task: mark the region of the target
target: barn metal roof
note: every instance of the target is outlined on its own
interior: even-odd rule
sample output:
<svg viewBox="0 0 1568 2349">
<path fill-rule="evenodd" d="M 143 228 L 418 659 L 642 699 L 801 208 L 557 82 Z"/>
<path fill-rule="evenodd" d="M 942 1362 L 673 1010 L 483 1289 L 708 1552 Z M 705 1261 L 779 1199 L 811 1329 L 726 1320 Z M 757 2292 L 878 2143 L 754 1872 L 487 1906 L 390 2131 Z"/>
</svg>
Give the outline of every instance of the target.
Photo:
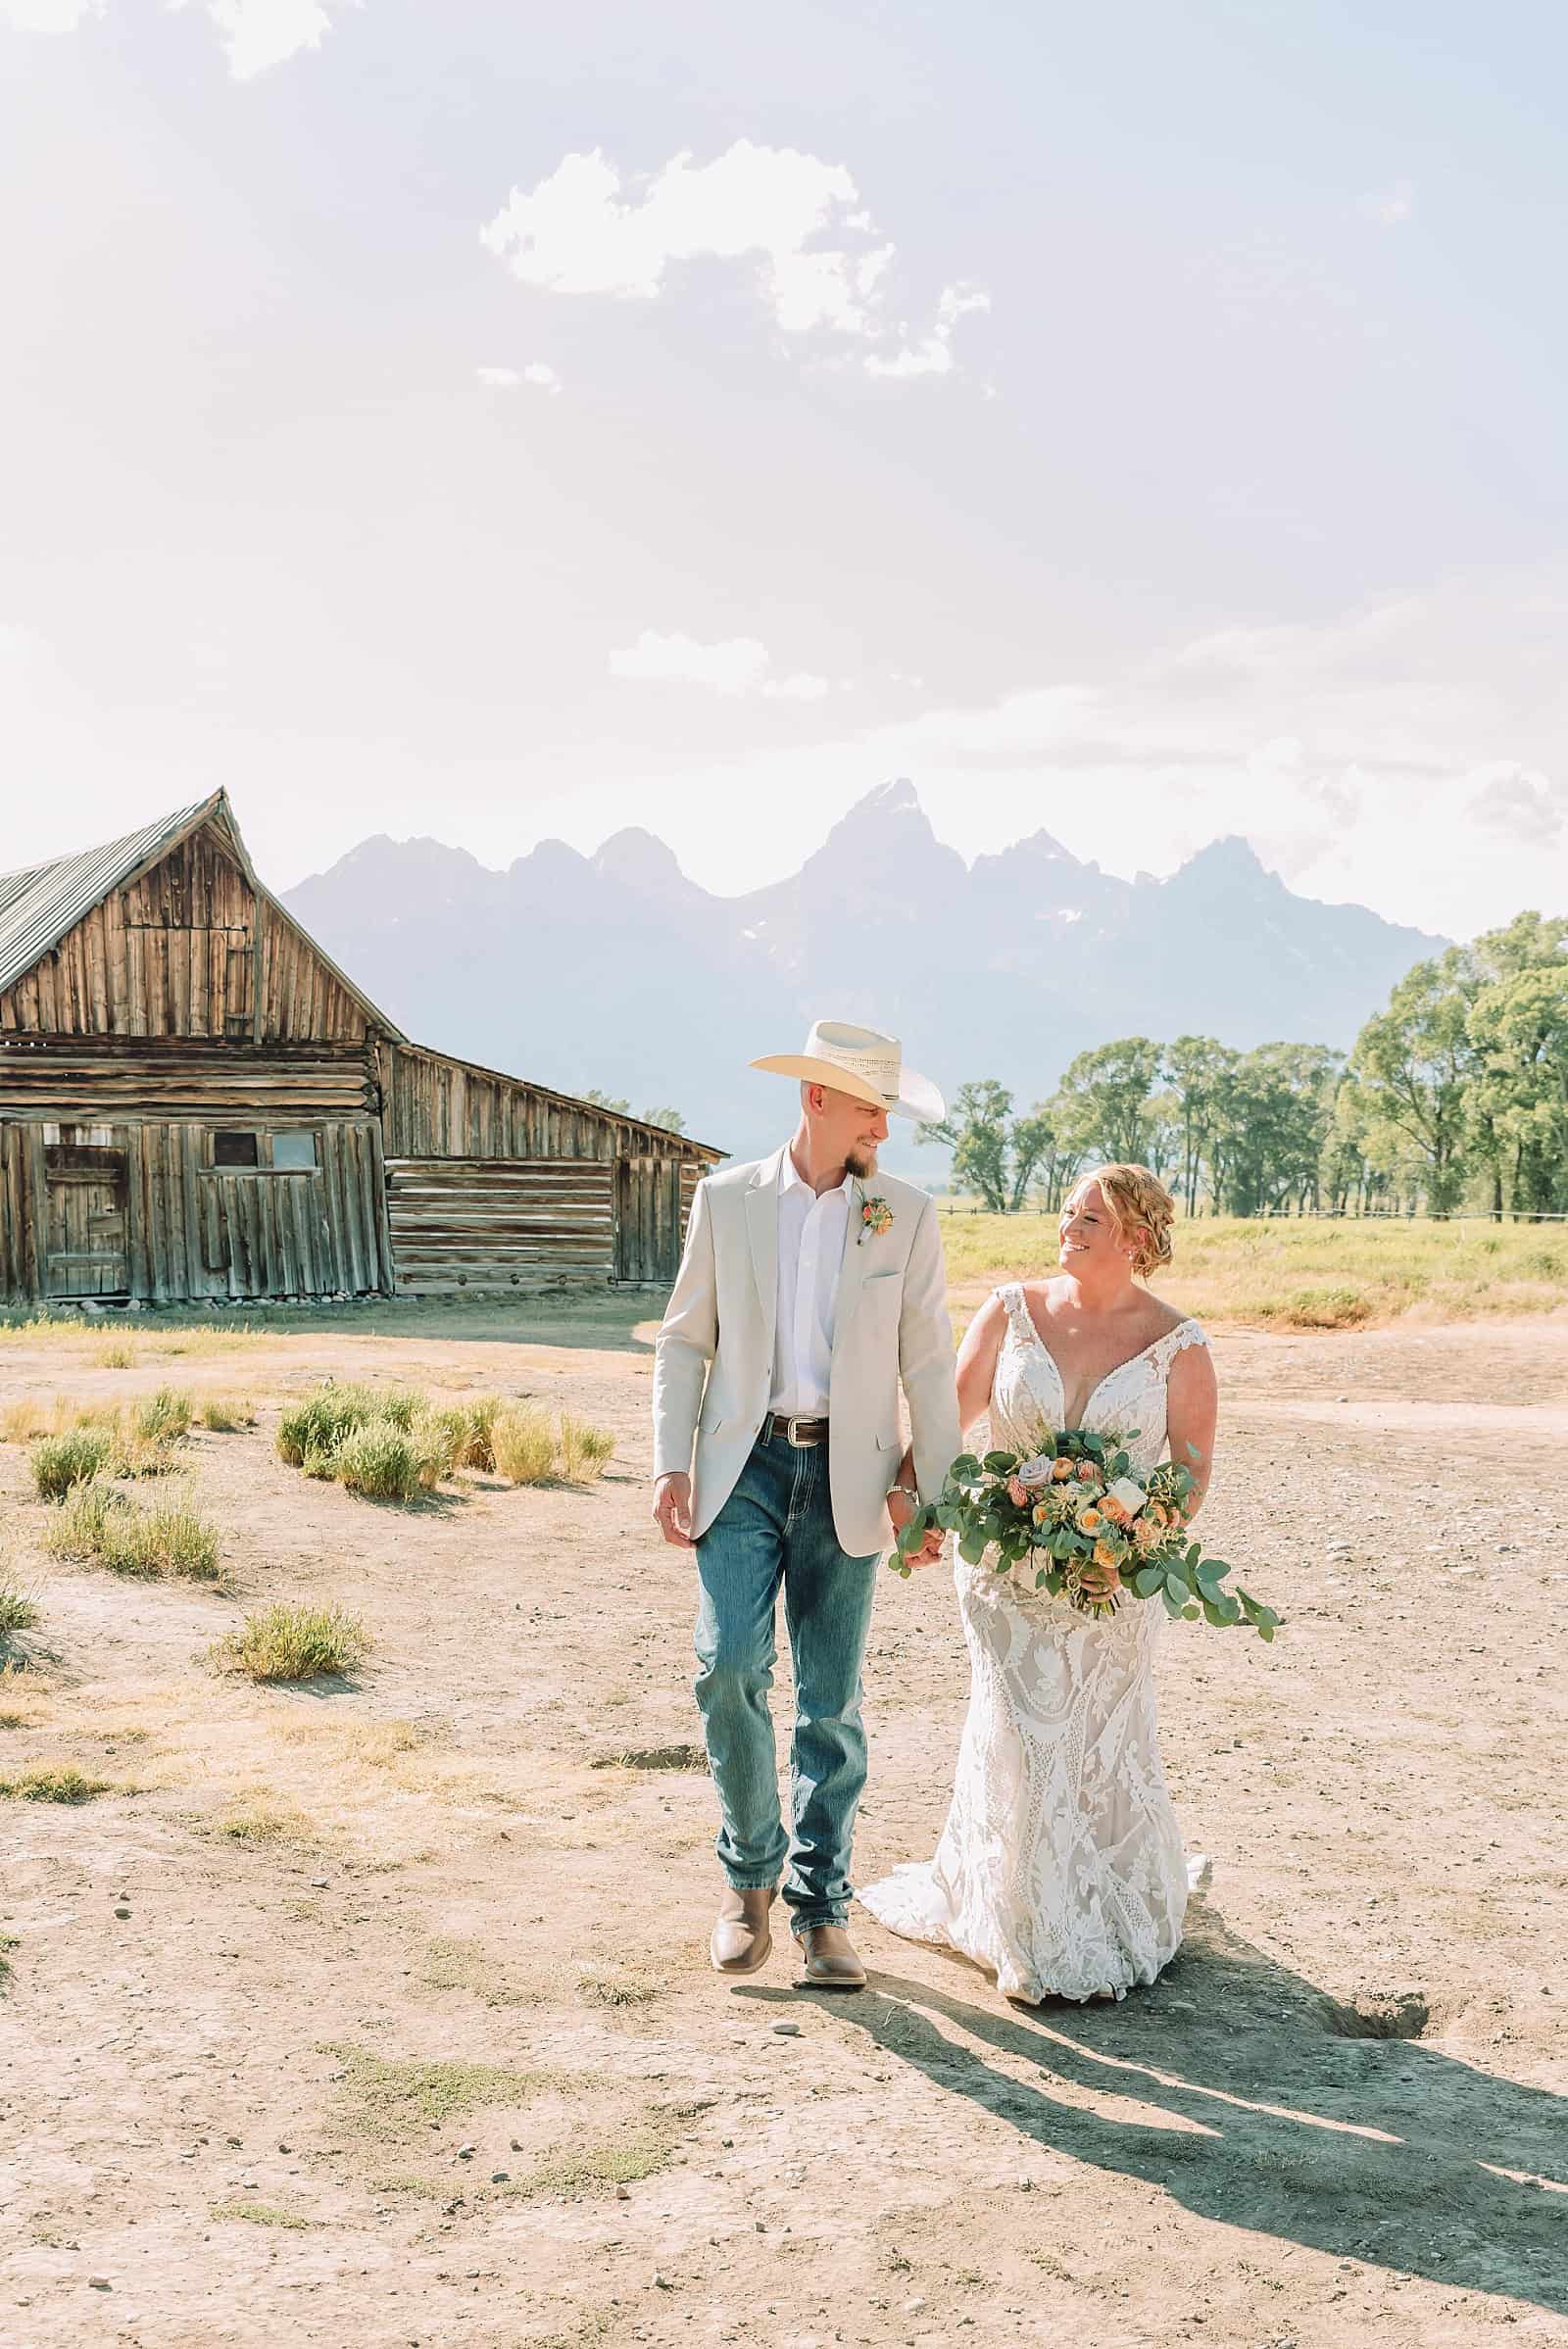
<svg viewBox="0 0 1568 2349">
<path fill-rule="evenodd" d="M 117 840 L 0 877 L 0 994 L 27 972 L 113 891 L 171 847 L 208 810 L 218 807 L 220 794 L 158 820 Z"/>
</svg>

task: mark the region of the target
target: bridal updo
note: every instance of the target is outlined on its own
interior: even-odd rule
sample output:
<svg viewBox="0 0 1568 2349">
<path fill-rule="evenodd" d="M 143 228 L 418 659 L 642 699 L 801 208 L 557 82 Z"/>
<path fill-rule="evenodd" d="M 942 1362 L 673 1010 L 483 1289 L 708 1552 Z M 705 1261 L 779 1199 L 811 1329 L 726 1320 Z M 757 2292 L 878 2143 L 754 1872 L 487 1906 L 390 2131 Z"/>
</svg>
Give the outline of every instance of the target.
<svg viewBox="0 0 1568 2349">
<path fill-rule="evenodd" d="M 1142 1232 L 1131 1262 L 1135 1275 L 1145 1280 L 1172 1260 L 1171 1233 L 1177 1204 L 1164 1184 L 1147 1167 L 1136 1163 L 1114 1162 L 1091 1168 L 1079 1180 L 1074 1193 L 1096 1182 L 1120 1234 L 1129 1236 Z"/>
</svg>

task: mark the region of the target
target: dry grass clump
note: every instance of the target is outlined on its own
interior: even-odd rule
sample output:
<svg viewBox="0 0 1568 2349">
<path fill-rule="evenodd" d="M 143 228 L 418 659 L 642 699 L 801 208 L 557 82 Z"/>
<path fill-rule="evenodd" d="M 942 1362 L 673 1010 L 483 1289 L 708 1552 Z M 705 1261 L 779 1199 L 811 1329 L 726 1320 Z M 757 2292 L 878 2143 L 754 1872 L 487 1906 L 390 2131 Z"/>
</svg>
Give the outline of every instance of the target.
<svg viewBox="0 0 1568 2349">
<path fill-rule="evenodd" d="M 184 1579 L 212 1583 L 220 1578 L 219 1540 L 215 1527 L 190 1505 L 176 1501 L 146 1508 L 105 1486 L 93 1484 L 75 1491 L 44 1535 L 45 1546 L 53 1555 L 96 1563 L 130 1579 Z"/>
<path fill-rule="evenodd" d="M 106 1429 L 81 1427 L 66 1434 L 41 1438 L 33 1445 L 28 1460 L 38 1496 L 49 1501 L 62 1501 L 74 1488 L 91 1483 L 107 1465 L 112 1448 L 112 1438 Z"/>
<path fill-rule="evenodd" d="M 406 1505 L 421 1493 L 430 1491 L 453 1469 L 459 1447 L 471 1433 L 461 1415 L 433 1410 L 426 1395 L 418 1390 L 385 1390 L 328 1380 L 311 1395 L 282 1414 L 275 1440 L 278 1456 L 311 1476 L 339 1482 L 364 1497 L 398 1500 Z"/>
<path fill-rule="evenodd" d="M 614 1437 L 608 1431 L 563 1411 L 554 1425 L 547 1415 L 535 1409 L 514 1407 L 498 1414 L 492 1429 L 492 1448 L 496 1471 L 515 1485 L 537 1484 L 558 1478 L 568 1483 L 585 1483 L 599 1479 L 613 1452 Z"/>
<path fill-rule="evenodd" d="M 100 1366 L 113 1369 L 134 1368 L 139 1358 L 135 1346 L 129 1340 L 115 1340 L 99 1348 L 93 1357 Z"/>
<path fill-rule="evenodd" d="M 190 1395 L 182 1391 L 163 1386 L 152 1395 L 139 1400 L 130 1407 L 129 1428 L 132 1434 L 153 1443 L 172 1444 L 188 1434 L 193 1415 Z"/>
<path fill-rule="evenodd" d="M 258 1410 L 249 1397 L 212 1394 L 202 1397 L 196 1408 L 196 1421 L 207 1433 L 231 1433 L 251 1429 L 257 1424 Z"/>
<path fill-rule="evenodd" d="M 287 1683 L 347 1674 L 360 1663 L 372 1642 L 365 1623 L 338 1607 L 317 1608 L 295 1603 L 278 1602 L 248 1616 L 240 1630 L 217 1644 L 210 1653 L 220 1670 L 238 1673 L 260 1683 Z"/>
<path fill-rule="evenodd" d="M 113 1782 L 90 1778 L 73 1765 L 34 1766 L 10 1778 L 0 1778 L 0 1797 L 79 1805 L 97 1795 L 114 1790 Z"/>
<path fill-rule="evenodd" d="M 499 1413 L 492 1427 L 492 1453 L 496 1471 L 514 1485 L 529 1485 L 544 1482 L 555 1472 L 557 1443 L 548 1418 L 536 1410 L 514 1407 Z"/>
<path fill-rule="evenodd" d="M 453 1465 L 449 1435 L 430 1421 L 416 1421 L 405 1429 L 389 1418 L 368 1421 L 345 1436 L 330 1456 L 329 1472 L 346 1490 L 368 1498 L 393 1500 L 408 1505 L 421 1493 L 433 1491 Z"/>
<path fill-rule="evenodd" d="M 302 1810 L 260 1789 L 236 1795 L 218 1823 L 217 1832 L 227 1840 L 252 1848 L 278 1846 L 301 1848 L 312 1846 L 318 1839 L 310 1820 Z"/>
<path fill-rule="evenodd" d="M 613 1452 L 614 1439 L 610 1432 L 563 1411 L 560 1421 L 560 1448 L 563 1473 L 567 1482 L 580 1483 L 594 1481 L 601 1477 Z"/>
<path fill-rule="evenodd" d="M 0 1569 L 0 1648 L 16 1634 L 32 1628 L 39 1620 L 39 1608 L 30 1591 L 21 1585 L 8 1570 Z"/>
<path fill-rule="evenodd" d="M 129 1479 L 169 1474 L 176 1464 L 175 1449 L 189 1431 L 193 1416 L 192 1400 L 185 1392 L 167 1387 L 130 1404 L 82 1405 L 59 1395 L 47 1406 L 30 1399 L 14 1404 L 0 1417 L 0 1434 L 5 1440 L 32 1443 L 31 1467 L 39 1496 L 56 1501 L 101 1473 Z"/>
<path fill-rule="evenodd" d="M 432 1412 L 431 1419 L 450 1445 L 452 1468 L 486 1473 L 495 1471 L 494 1429 L 500 1410 L 499 1397 L 481 1395 Z"/>
</svg>

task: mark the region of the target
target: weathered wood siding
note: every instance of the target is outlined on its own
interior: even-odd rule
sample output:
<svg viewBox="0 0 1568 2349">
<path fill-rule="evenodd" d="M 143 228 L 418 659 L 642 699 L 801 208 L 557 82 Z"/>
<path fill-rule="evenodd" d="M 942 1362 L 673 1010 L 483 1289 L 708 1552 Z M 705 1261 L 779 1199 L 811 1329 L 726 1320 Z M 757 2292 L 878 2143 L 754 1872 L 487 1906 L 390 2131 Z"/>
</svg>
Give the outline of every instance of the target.
<svg viewBox="0 0 1568 2349">
<path fill-rule="evenodd" d="M 268 1041 L 365 1039 L 367 1014 L 304 933 L 272 902 L 260 898 L 213 829 L 203 827 L 143 875 L 112 893 L 0 998 L 0 1031 L 63 1037 L 198 1037 Z"/>
<path fill-rule="evenodd" d="M 443 1054 L 399 1043 L 383 1042 L 377 1048 L 387 1159 L 410 1157 L 495 1158 L 520 1161 L 562 1157 L 611 1159 L 633 1154 L 682 1156 L 700 1150 L 705 1167 L 713 1154 L 687 1140 Z"/>
<path fill-rule="evenodd" d="M 641 1156 L 617 1160 L 615 1169 L 614 1278 L 617 1283 L 638 1286 L 673 1284 L 678 1267 L 683 1235 L 681 1162 L 668 1157 Z"/>
<path fill-rule="evenodd" d="M 612 1166 L 607 1159 L 560 1158 L 511 1162 L 485 1159 L 388 1157 L 388 1214 L 399 1294 L 488 1292 L 609 1284 L 612 1271 Z"/>
<path fill-rule="evenodd" d="M 39 1038 L 0 1035 L 0 1113 L 88 1125 L 150 1116 L 162 1120 L 195 1120 L 223 1126 L 309 1124 L 318 1118 L 351 1119 L 375 1114 L 377 1101 L 372 1054 L 366 1042 L 265 1047 L 204 1039 L 138 1039 L 111 1036 Z"/>
<path fill-rule="evenodd" d="M 179 1122 L 140 1122 L 115 1130 L 114 1141 L 124 1146 L 124 1294 L 137 1302 L 210 1298 L 313 1297 L 386 1293 L 391 1285 L 379 1130 L 373 1120 L 316 1123 L 318 1167 L 294 1172 L 213 1167 L 210 1126 Z M 50 1268 L 50 1182 L 43 1123 L 0 1122 L 0 1294 L 13 1300 L 84 1293 Z"/>
</svg>

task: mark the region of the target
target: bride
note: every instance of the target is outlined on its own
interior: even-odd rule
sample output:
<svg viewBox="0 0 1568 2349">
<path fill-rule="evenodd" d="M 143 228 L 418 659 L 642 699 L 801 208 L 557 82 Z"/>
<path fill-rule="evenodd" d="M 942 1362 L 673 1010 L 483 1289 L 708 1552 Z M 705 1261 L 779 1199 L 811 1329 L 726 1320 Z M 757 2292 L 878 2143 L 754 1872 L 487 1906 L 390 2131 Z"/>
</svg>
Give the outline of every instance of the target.
<svg viewBox="0 0 1568 2349">
<path fill-rule="evenodd" d="M 1189 1869 L 1158 1758 L 1152 1663 L 1166 1609 L 1128 1595 L 1109 1616 L 1090 1616 L 1033 1587 L 1032 1568 L 998 1573 L 989 1556 L 973 1567 L 956 1559 L 955 1576 L 973 1676 L 951 1810 L 933 1862 L 903 1867 L 859 1896 L 874 1916 L 900 1935 L 949 1946 L 995 1971 L 1000 1988 L 1013 1999 L 1122 1997 L 1132 1983 L 1152 1982 L 1180 1945 L 1189 1889 Z M 1120 1437 L 1141 1476 L 1169 1454 L 1194 1472 L 1194 1514 L 1209 1476 L 1218 1402 L 1205 1334 L 1139 1284 L 1170 1259 L 1174 1200 L 1147 1167 L 1108 1163 L 1084 1177 L 1060 1214 L 1057 1275 L 997 1289 L 968 1329 L 956 1365 L 960 1418 L 966 1430 L 988 1411 L 993 1446 L 1028 1452 L 1046 1430 L 1077 1427 Z M 1113 1567 L 1097 1576 L 1107 1590 L 1119 1580 Z"/>
</svg>

